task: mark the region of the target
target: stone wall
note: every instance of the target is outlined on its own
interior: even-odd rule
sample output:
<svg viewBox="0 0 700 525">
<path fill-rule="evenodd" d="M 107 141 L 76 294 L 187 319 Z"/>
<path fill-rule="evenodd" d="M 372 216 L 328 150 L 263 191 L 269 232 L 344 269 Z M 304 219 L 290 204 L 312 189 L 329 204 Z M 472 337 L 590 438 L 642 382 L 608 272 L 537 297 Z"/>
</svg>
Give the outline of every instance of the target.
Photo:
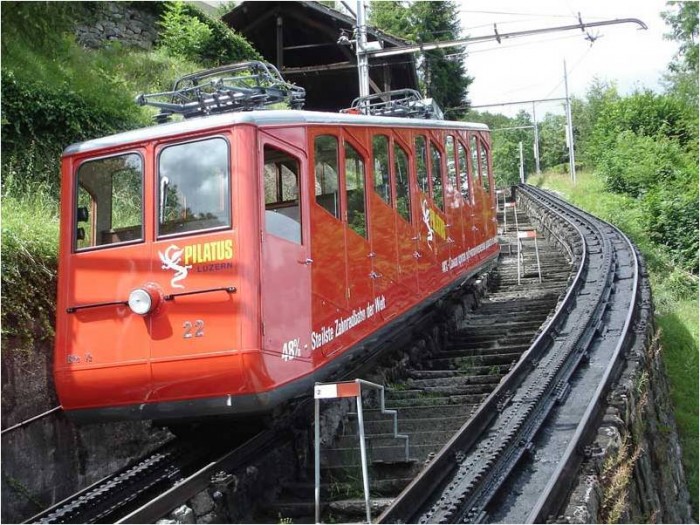
<svg viewBox="0 0 700 525">
<path fill-rule="evenodd" d="M 30 518 L 40 511 L 121 468 L 155 448 L 169 438 L 169 433 L 161 430 L 154 431 L 148 422 L 131 422 L 77 426 L 70 421 L 59 411 L 20 428 L 3 434 L 1 442 L 2 477 L 1 482 L 1 523 L 18 523 Z M 6 429 L 58 406 L 52 375 L 53 348 L 51 340 L 37 338 L 33 347 L 29 348 L 11 338 L 3 338 L 1 358 L 2 368 L 2 428 Z M 46 286 L 55 286 L 55 281 L 49 281 Z M 40 330 L 37 322 L 36 333 Z"/>
<path fill-rule="evenodd" d="M 158 17 L 149 10 L 139 9 L 137 4 L 130 2 L 94 2 L 86 18 L 75 26 L 76 40 L 82 45 L 89 48 L 99 48 L 116 41 L 125 46 L 149 49 L 153 46 L 158 36 L 157 27 Z"/>
</svg>

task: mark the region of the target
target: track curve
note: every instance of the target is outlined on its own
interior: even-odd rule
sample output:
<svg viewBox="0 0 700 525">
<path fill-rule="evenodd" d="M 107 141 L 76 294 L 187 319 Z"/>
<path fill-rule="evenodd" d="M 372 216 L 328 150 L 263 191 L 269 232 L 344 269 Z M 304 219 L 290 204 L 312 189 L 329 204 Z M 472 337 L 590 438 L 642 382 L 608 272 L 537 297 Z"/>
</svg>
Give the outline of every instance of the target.
<svg viewBox="0 0 700 525">
<path fill-rule="evenodd" d="M 550 321 L 516 366 L 464 427 L 380 517 L 379 522 L 451 523 L 489 521 L 497 517 L 507 522 L 541 521 L 554 511 L 554 502 L 561 499 L 562 478 L 571 474 L 572 467 L 580 457 L 576 452 L 599 417 L 604 394 L 619 368 L 621 352 L 631 344 L 634 337 L 633 325 L 640 300 L 639 262 L 633 246 L 620 231 L 542 190 L 523 186 L 517 188 L 519 205 L 531 208 L 542 229 L 577 231 L 576 238 L 570 243 L 577 258 L 578 270 L 567 294 Z M 555 452 L 555 445 L 547 453 L 547 464 L 556 468 L 540 469 L 542 475 L 521 477 L 519 491 L 524 497 L 504 504 L 501 497 L 496 511 L 488 504 L 504 486 L 522 458 L 535 452 L 533 442 L 538 433 L 546 432 L 552 422 L 551 414 L 556 405 L 561 405 L 558 412 L 578 419 L 569 436 L 558 441 L 568 443 L 563 453 Z"/>
</svg>

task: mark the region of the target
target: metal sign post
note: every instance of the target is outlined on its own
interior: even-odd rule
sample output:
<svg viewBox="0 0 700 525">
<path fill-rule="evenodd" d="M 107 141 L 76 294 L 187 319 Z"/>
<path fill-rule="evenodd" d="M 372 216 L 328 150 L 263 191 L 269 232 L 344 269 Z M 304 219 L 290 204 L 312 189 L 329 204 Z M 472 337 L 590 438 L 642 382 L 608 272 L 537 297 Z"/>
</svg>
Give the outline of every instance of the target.
<svg viewBox="0 0 700 525">
<path fill-rule="evenodd" d="M 360 379 L 348 382 L 328 383 L 316 383 L 314 387 L 315 412 L 314 423 L 314 438 L 315 446 L 314 457 L 315 479 L 315 523 L 320 523 L 320 400 L 355 397 L 358 417 L 358 421 L 364 495 L 367 523 L 371 523 L 371 514 L 368 466 L 365 438 L 361 385 L 380 391 L 380 409 L 382 414 L 392 415 L 394 419 L 394 437 L 404 439 L 406 460 L 408 460 L 409 452 L 408 435 L 398 434 L 397 411 L 385 409 L 384 386 Z"/>
</svg>

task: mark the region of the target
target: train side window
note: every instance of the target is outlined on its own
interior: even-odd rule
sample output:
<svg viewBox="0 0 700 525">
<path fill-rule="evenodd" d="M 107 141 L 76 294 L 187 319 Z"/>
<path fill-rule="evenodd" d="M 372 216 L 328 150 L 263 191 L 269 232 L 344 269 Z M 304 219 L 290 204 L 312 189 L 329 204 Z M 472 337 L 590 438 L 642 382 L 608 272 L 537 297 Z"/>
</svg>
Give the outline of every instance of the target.
<svg viewBox="0 0 700 525">
<path fill-rule="evenodd" d="M 431 142 L 430 145 L 432 166 L 431 167 L 432 179 L 433 201 L 438 207 L 440 209 L 444 211 L 444 202 L 442 176 L 442 167 L 441 154 L 437 147 Z"/>
<path fill-rule="evenodd" d="M 391 205 L 391 192 L 389 168 L 389 141 L 387 136 L 383 135 L 375 135 L 372 140 L 373 154 L 373 170 L 374 190 L 387 204 Z"/>
<path fill-rule="evenodd" d="M 345 172 L 346 188 L 347 210 L 347 221 L 350 228 L 363 237 L 367 238 L 367 228 L 365 208 L 365 171 L 364 162 L 358 151 L 349 144 L 345 142 Z"/>
<path fill-rule="evenodd" d="M 481 178 L 484 190 L 487 194 L 490 193 L 490 185 L 488 173 L 488 168 L 487 151 L 485 146 L 483 142 L 480 142 L 480 160 Z"/>
<path fill-rule="evenodd" d="M 408 154 L 399 146 L 394 143 L 394 169 L 396 184 L 396 208 L 400 216 L 411 224 L 411 203 L 408 168 Z"/>
<path fill-rule="evenodd" d="M 125 242 L 143 240 L 143 162 L 140 155 L 133 153 L 89 161 L 82 163 L 77 172 L 77 204 L 75 212 L 75 249 L 79 250 Z"/>
<path fill-rule="evenodd" d="M 477 177 L 480 177 L 477 140 L 475 136 L 471 136 L 470 141 L 471 158 L 472 170 L 471 172 L 473 176 L 472 181 Z"/>
<path fill-rule="evenodd" d="M 277 236 L 298 244 L 302 244 L 302 220 L 300 212 L 299 189 L 299 161 L 281 150 L 265 145 L 264 150 L 264 185 L 265 207 L 265 232 Z"/>
<path fill-rule="evenodd" d="M 470 202 L 470 192 L 468 168 L 467 159 L 467 155 L 465 147 L 460 143 L 458 147 L 459 167 L 460 185 L 461 194 L 467 202 Z"/>
<path fill-rule="evenodd" d="M 166 146 L 160 154 L 158 161 L 158 198 L 159 208 L 158 233 L 159 237 L 231 226 L 230 209 L 230 176 L 228 143 L 222 137 Z"/>
<path fill-rule="evenodd" d="M 420 189 L 425 195 L 429 194 L 427 164 L 427 149 L 425 139 L 422 135 L 415 138 L 415 148 L 416 152 L 415 159 L 415 165 L 419 190 Z"/>
<path fill-rule="evenodd" d="M 446 161 L 448 173 L 448 182 L 451 191 L 457 191 L 457 171 L 455 161 L 455 155 L 454 136 L 448 135 L 445 141 Z"/>
<path fill-rule="evenodd" d="M 316 203 L 322 207 L 335 217 L 340 219 L 340 205 L 338 197 L 339 181 L 338 158 L 338 141 L 337 137 L 330 135 L 320 135 L 315 138 L 314 152 L 315 156 L 315 193 Z"/>
</svg>

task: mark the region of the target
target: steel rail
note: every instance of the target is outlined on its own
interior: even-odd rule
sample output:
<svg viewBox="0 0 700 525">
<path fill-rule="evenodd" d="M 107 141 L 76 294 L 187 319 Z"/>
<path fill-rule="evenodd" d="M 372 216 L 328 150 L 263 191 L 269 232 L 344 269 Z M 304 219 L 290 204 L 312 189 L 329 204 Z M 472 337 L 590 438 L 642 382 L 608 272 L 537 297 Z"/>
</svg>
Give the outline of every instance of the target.
<svg viewBox="0 0 700 525">
<path fill-rule="evenodd" d="M 614 230 L 632 255 L 631 259 L 633 263 L 633 283 L 631 287 L 635 294 L 630 302 L 622 331 L 619 339 L 596 390 L 586 409 L 583 417 L 547 485 L 525 521 L 527 523 L 535 523 L 542 522 L 547 519 L 549 515 L 556 511 L 567 491 L 569 484 L 564 482 L 577 468 L 583 458 L 581 452 L 583 446 L 588 442 L 591 432 L 596 428 L 603 408 L 602 401 L 616 375 L 616 371 L 620 366 L 620 355 L 624 346 L 628 341 L 628 335 L 639 305 L 637 298 L 639 294 L 640 281 L 639 276 L 639 258 L 635 249 L 629 238 L 623 232 L 613 225 L 607 225 Z M 548 193 L 547 197 L 550 203 L 553 199 L 557 201 L 557 205 L 563 208 L 573 209 L 572 205 Z M 529 189 L 530 193 L 539 196 L 541 190 Z M 597 221 L 600 220 L 587 213 L 585 214 Z M 575 211 L 580 214 L 580 209 Z"/>
<path fill-rule="evenodd" d="M 25 521 L 24 523 L 57 523 L 63 521 L 64 516 L 68 516 L 68 521 L 70 521 L 70 514 L 77 511 L 80 505 L 87 505 L 88 501 L 95 495 L 104 493 L 103 489 L 119 479 L 121 475 L 128 478 L 130 474 L 140 467 L 142 467 L 152 458 L 169 456 L 175 448 L 175 440 L 171 440 L 160 447 L 147 457 L 143 458 L 112 474 L 108 475 L 76 493 L 62 500 Z"/>
<path fill-rule="evenodd" d="M 38 415 L 34 416 L 0 431 L 0 435 L 4 435 L 29 425 L 30 424 L 62 410 L 62 406 L 60 405 Z"/>
<path fill-rule="evenodd" d="M 76 523 L 115 522 L 127 514 L 136 516 L 138 521 L 126 521 L 142 523 L 157 520 L 177 505 L 188 498 L 193 496 L 207 484 L 200 481 L 208 475 L 211 479 L 211 470 L 222 465 L 236 465 L 239 457 L 250 458 L 250 454 L 243 456 L 246 451 L 255 448 L 250 444 L 256 439 L 260 440 L 260 446 L 268 445 L 270 440 L 264 439 L 259 432 L 243 446 L 228 443 L 226 436 L 204 444 L 201 440 L 175 439 L 163 445 L 151 454 L 110 475 L 30 518 L 24 523 Z M 173 501 L 173 492 L 180 500 L 156 516 L 153 509 L 160 509 Z M 210 459 L 226 449 L 230 451 L 217 459 Z M 133 511 L 136 506 L 141 513 Z"/>
<path fill-rule="evenodd" d="M 477 469 L 473 477 L 465 476 L 464 467 L 455 475 L 455 454 L 462 454 L 476 443 L 479 437 L 474 437 L 466 449 L 457 444 L 470 441 L 462 435 L 476 432 L 480 435 L 484 425 L 484 411 L 493 408 L 490 401 L 506 390 L 503 384 L 490 396 L 475 415 L 443 449 L 429 467 L 409 485 L 389 509 L 379 518 L 380 522 L 402 521 L 415 522 L 420 509 L 425 508 L 428 497 L 437 487 L 445 487 L 445 479 L 452 475 L 453 483 L 442 492 L 442 500 L 419 518 L 423 521 L 460 522 L 484 519 L 483 509 L 528 447 L 532 438 L 554 405 L 544 397 L 550 392 L 564 398 L 570 387 L 569 380 L 588 350 L 600 328 L 611 292 L 611 287 L 617 266 L 611 241 L 602 229 L 606 224 L 597 219 L 582 221 L 582 213 L 569 205 L 567 214 L 577 217 L 577 222 L 589 222 L 586 227 L 606 246 L 596 257 L 598 268 L 607 276 L 604 285 L 592 287 L 599 295 L 590 318 L 576 329 L 577 336 L 573 344 L 562 345 L 556 374 L 545 375 L 549 384 L 538 395 L 546 401 L 524 406 L 529 417 L 517 422 L 513 435 L 526 446 L 508 445 L 496 459 L 489 459 L 488 468 Z M 637 300 L 635 294 L 630 301 L 625 324 L 613 358 L 609 360 L 606 371 L 584 416 L 576 437 L 577 442 L 583 441 L 596 420 L 596 407 L 614 375 L 614 368 L 618 366 L 620 350 L 628 340 L 627 336 L 635 311 Z M 530 517 L 534 520 L 542 520 L 561 492 L 561 478 L 572 469 L 576 455 L 571 455 L 561 462 L 555 479 L 551 480 Z M 550 339 L 555 320 L 569 309 L 568 302 L 580 285 L 581 272 L 590 262 L 584 257 L 574 283 L 555 315 L 528 352 L 521 357 L 518 367 L 533 360 L 535 347 L 545 338 Z M 588 254 L 583 233 L 573 221 L 563 216 L 564 212 L 560 210 L 557 215 L 579 232 L 584 246 L 582 257 Z M 634 261 L 634 292 L 638 287 L 638 264 L 635 256 Z M 617 230 L 630 248 L 630 242 Z M 573 443 L 569 448 L 576 451 Z M 540 204 L 544 197 L 540 194 Z"/>
<path fill-rule="evenodd" d="M 224 455 L 218 459 L 207 464 L 190 476 L 181 480 L 174 486 L 115 522 L 116 523 L 154 523 L 159 519 L 166 515 L 176 507 L 207 488 L 211 483 L 214 476 L 221 471 L 229 472 L 260 456 L 261 452 L 268 448 L 272 442 L 278 442 L 282 439 L 292 439 L 287 436 L 283 438 L 272 430 L 266 430 L 254 436 L 242 445 Z"/>
</svg>

